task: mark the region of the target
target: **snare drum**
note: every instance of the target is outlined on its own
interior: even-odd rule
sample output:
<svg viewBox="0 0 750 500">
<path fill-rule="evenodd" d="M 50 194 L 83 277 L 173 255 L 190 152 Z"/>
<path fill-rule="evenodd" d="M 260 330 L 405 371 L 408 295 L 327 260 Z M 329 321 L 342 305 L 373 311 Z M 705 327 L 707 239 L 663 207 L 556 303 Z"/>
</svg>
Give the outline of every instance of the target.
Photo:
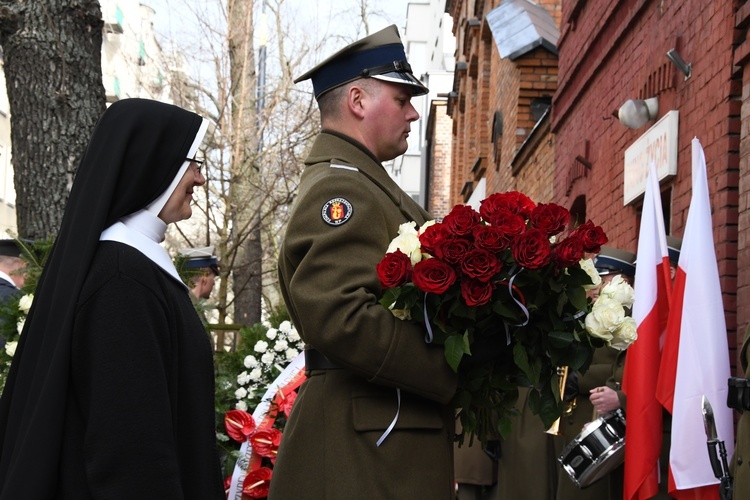
<svg viewBox="0 0 750 500">
<path fill-rule="evenodd" d="M 565 471 L 579 488 L 585 488 L 604 476 L 624 462 L 625 441 L 625 418 L 622 410 L 618 409 L 600 417 L 592 422 L 572 441 L 566 446 L 558 459 Z"/>
</svg>

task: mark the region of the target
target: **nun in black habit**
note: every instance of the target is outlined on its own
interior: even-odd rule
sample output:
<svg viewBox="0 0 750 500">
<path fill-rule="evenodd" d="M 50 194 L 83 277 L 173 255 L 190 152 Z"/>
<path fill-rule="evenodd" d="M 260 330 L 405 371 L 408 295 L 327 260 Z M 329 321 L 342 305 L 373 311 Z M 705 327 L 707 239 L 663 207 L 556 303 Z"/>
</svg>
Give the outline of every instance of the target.
<svg viewBox="0 0 750 500">
<path fill-rule="evenodd" d="M 75 179 L 58 236 L 38 285 L 0 403 L 0 499 L 96 498 L 129 499 L 184 498 L 207 499 L 224 497 L 214 432 L 214 387 L 212 353 L 207 336 L 168 254 L 161 246 L 167 224 L 191 217 L 190 200 L 194 188 L 206 182 L 193 158 L 206 131 L 208 123 L 198 115 L 175 106 L 147 100 L 129 99 L 114 103 L 99 119 Z"/>
</svg>

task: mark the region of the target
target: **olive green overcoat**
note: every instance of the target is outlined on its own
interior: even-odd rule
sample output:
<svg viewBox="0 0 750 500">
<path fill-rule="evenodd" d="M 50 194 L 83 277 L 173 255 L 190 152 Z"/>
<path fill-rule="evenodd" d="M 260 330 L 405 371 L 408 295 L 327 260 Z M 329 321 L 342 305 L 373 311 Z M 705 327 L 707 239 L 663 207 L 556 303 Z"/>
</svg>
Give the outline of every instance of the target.
<svg viewBox="0 0 750 500">
<path fill-rule="evenodd" d="M 451 499 L 454 495 L 453 464 L 454 410 L 447 405 L 456 391 L 457 378 L 445 361 L 442 348 L 425 343 L 425 330 L 421 325 L 399 319 L 378 303 L 382 292 L 375 268 L 402 224 L 414 220 L 420 225 L 430 216 L 394 183 L 380 163 L 361 145 L 338 134 L 324 131 L 316 138 L 303 173 L 279 260 L 280 286 L 291 317 L 304 341 L 342 368 L 310 371 L 308 379 L 303 383 L 284 432 L 271 484 L 270 500 L 337 499 Z M 325 221 L 324 212 L 334 199 L 346 207 L 336 226 Z M 380 446 L 376 444 L 397 415 L 396 425 Z"/>
<path fill-rule="evenodd" d="M 605 385 L 617 391 L 621 407 L 626 409 L 626 398 L 620 387 L 622 380 L 625 355 L 626 351 L 619 351 L 609 347 L 605 346 L 595 350 L 592 362 L 586 373 L 578 376 L 578 391 L 575 408 L 571 414 L 562 417 L 560 427 L 563 436 L 562 449 L 573 441 L 582 431 L 584 425 L 598 417 L 594 412 L 593 406 L 589 399 L 590 390 Z M 616 500 L 622 499 L 623 467 L 621 464 L 606 476 L 585 488 L 579 489 L 564 470 L 560 466 L 557 500 L 564 500 Z"/>
<path fill-rule="evenodd" d="M 746 499 L 750 498 L 750 411 L 744 411 L 741 415 L 737 424 L 737 429 L 734 454 L 731 460 L 730 468 L 733 475 L 734 499 Z M 740 357 L 741 362 L 746 378 L 750 375 L 748 372 L 748 367 L 750 363 L 750 355 L 748 347 L 750 343 L 750 326 L 745 333 L 745 339 L 741 350 Z"/>
</svg>

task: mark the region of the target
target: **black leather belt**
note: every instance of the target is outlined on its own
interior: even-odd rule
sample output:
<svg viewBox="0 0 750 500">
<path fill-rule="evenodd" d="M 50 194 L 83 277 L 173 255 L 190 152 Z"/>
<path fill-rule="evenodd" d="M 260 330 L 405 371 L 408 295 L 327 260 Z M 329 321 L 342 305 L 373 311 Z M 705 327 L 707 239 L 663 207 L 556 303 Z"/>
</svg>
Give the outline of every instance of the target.
<svg viewBox="0 0 750 500">
<path fill-rule="evenodd" d="M 320 352 L 313 348 L 309 348 L 304 350 L 305 358 L 305 362 L 306 370 L 321 370 L 340 369 L 342 367 L 332 362 Z"/>
<path fill-rule="evenodd" d="M 750 380 L 744 378 L 734 377 L 730 377 L 728 380 L 727 406 L 741 412 L 750 410 Z"/>
</svg>

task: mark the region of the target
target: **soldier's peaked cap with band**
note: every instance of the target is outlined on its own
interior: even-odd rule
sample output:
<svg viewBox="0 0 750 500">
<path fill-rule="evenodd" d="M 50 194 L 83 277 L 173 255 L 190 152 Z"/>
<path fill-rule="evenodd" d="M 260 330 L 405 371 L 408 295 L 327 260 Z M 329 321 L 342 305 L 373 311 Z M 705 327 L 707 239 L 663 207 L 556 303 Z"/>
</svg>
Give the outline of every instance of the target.
<svg viewBox="0 0 750 500">
<path fill-rule="evenodd" d="M 384 29 L 355 42 L 342 49 L 296 79 L 295 84 L 311 78 L 316 99 L 328 91 L 360 78 L 370 77 L 381 80 L 410 86 L 414 95 L 425 95 L 429 90 L 413 74 L 410 66 L 407 61 L 404 48 L 396 26 L 392 25 Z"/>
<path fill-rule="evenodd" d="M 593 259 L 594 265 L 597 271 L 600 275 L 615 274 L 622 273 L 634 279 L 636 266 L 635 267 L 636 256 L 634 253 L 612 247 L 602 246 L 600 252 Z"/>
</svg>

